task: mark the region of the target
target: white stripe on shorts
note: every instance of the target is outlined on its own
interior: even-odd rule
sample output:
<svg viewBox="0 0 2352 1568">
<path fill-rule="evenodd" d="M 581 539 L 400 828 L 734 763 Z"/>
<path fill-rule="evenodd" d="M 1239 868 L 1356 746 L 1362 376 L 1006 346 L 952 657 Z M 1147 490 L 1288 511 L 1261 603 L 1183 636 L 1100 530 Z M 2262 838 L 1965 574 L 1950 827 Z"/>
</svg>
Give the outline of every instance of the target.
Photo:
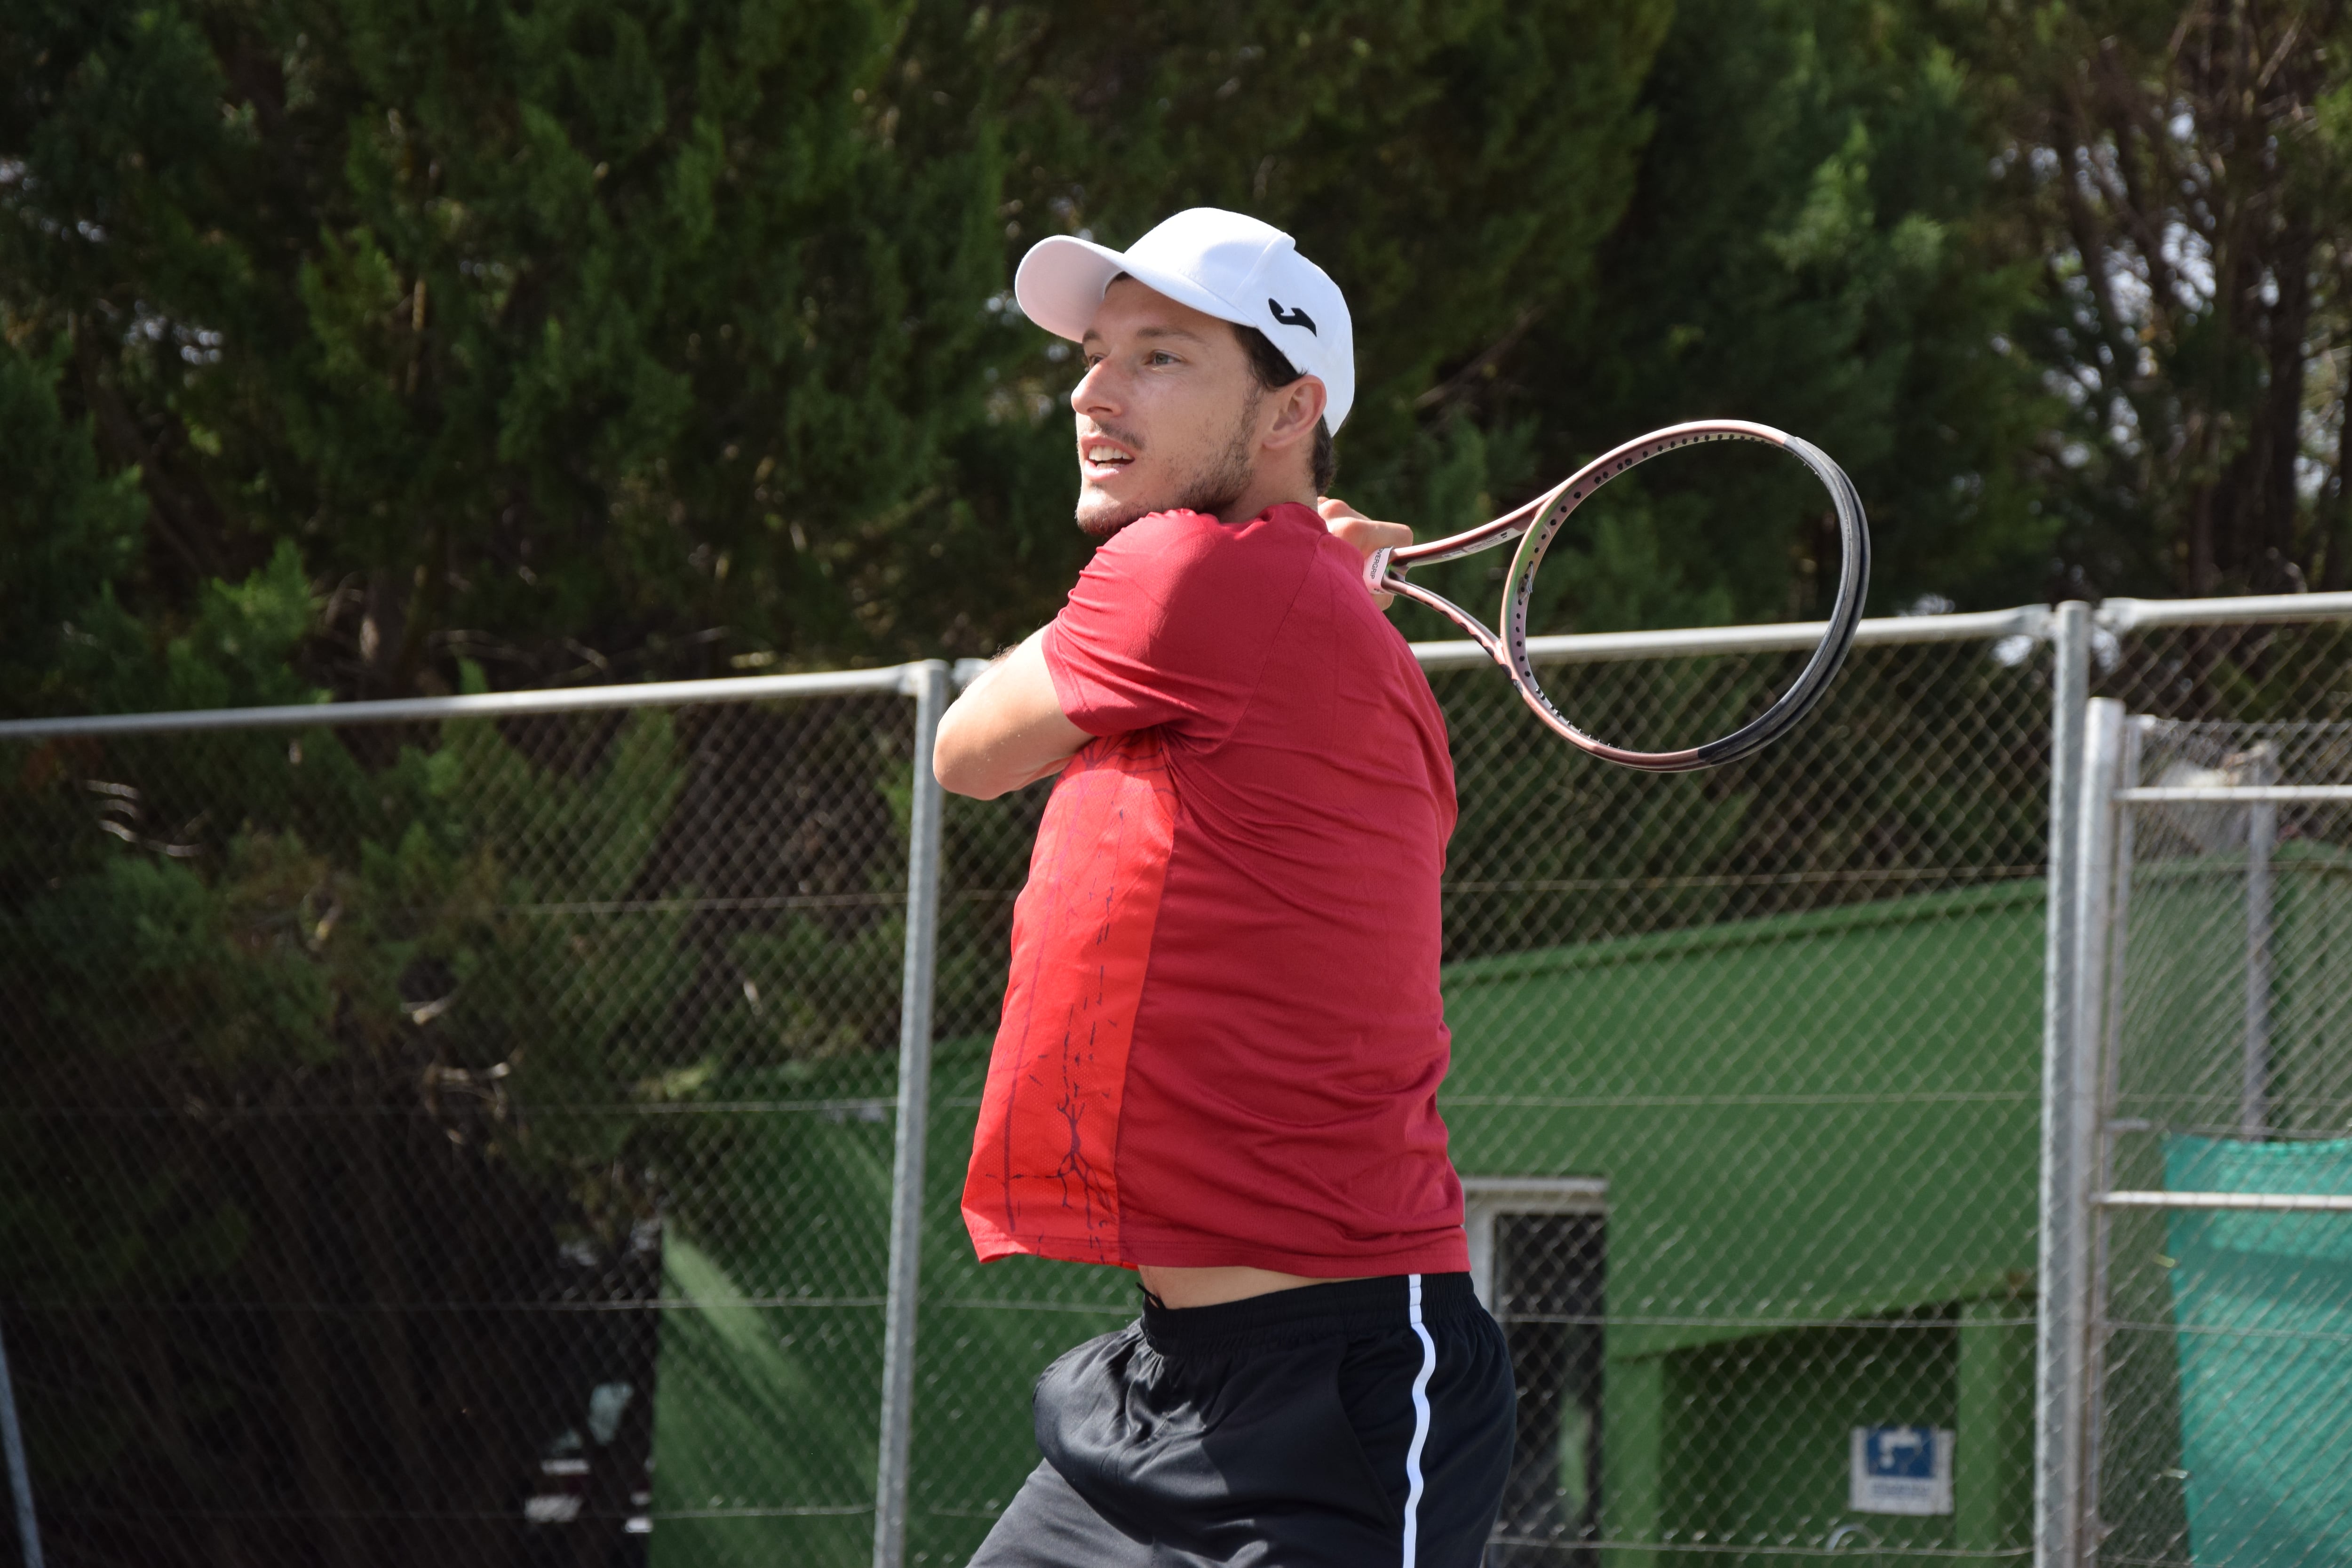
<svg viewBox="0 0 2352 1568">
<path fill-rule="evenodd" d="M 1430 1431 L 1431 1411 L 1426 1390 L 1435 1367 L 1435 1343 L 1423 1322 L 1422 1308 L 1423 1276 L 1408 1275 L 1409 1321 L 1423 1347 L 1423 1363 L 1411 1390 L 1416 1421 L 1405 1460 L 1408 1489 L 1402 1531 L 1402 1568 L 1416 1568 L 1418 1505 L 1425 1488 L 1421 1458 Z"/>
</svg>

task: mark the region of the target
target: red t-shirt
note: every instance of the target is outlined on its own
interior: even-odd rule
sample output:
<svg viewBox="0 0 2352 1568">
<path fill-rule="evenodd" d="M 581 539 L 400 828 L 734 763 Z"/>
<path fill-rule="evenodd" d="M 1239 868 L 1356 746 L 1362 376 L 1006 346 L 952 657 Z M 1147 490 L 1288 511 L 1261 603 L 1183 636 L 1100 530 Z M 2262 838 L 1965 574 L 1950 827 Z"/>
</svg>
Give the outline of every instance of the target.
<svg viewBox="0 0 2352 1568">
<path fill-rule="evenodd" d="M 1093 736 L 1055 784 L 1015 910 L 1011 973 L 963 1197 L 965 1221 L 983 1261 L 1015 1253 L 1131 1266 L 1247 1265 L 1319 1278 L 1466 1269 L 1462 1197 L 1435 1100 L 1450 1055 L 1440 995 L 1440 877 L 1456 808 L 1444 718 L 1405 642 L 1364 591 L 1359 557 L 1307 507 L 1289 502 L 1236 526 L 1185 510 L 1148 515 L 1101 545 L 1045 637 L 1044 650 L 1064 712 Z"/>
</svg>

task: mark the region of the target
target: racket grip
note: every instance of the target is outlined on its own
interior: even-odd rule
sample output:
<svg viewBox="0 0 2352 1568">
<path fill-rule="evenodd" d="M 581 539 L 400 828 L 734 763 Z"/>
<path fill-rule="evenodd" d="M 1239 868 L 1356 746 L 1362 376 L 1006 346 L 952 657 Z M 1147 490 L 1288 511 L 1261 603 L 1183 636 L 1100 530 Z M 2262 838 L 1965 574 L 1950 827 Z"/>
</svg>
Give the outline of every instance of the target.
<svg viewBox="0 0 2352 1568">
<path fill-rule="evenodd" d="M 1363 580 L 1367 587 L 1375 592 L 1385 592 L 1384 580 L 1389 571 L 1393 547 L 1380 547 L 1365 558 L 1362 571 Z"/>
</svg>

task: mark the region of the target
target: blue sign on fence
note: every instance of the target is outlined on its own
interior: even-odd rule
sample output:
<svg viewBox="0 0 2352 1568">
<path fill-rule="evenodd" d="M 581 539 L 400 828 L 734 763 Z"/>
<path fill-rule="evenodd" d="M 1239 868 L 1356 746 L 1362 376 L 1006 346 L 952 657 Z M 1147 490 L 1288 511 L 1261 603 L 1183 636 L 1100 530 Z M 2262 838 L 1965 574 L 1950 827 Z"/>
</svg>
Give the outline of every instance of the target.
<svg viewBox="0 0 2352 1568">
<path fill-rule="evenodd" d="M 1951 1513 L 1953 1434 L 1950 1430 L 1923 1426 L 1892 1426 L 1853 1428 L 1851 1436 L 1849 1506 L 1853 1511 L 1922 1516 Z"/>
</svg>

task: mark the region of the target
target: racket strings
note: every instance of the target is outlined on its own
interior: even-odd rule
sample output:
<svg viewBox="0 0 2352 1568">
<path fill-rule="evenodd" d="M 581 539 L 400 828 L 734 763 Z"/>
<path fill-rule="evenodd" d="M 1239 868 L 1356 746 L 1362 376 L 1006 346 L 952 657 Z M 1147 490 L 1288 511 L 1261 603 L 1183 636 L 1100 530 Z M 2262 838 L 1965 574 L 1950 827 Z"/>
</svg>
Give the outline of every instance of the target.
<svg viewBox="0 0 2352 1568">
<path fill-rule="evenodd" d="M 1767 426 L 1738 421 L 1716 421 L 1668 427 L 1605 454 L 1547 494 L 1465 534 L 1391 552 L 1381 569 L 1380 585 L 1447 616 L 1504 668 L 1525 703 L 1549 728 L 1591 755 L 1644 771 L 1678 772 L 1717 765 L 1750 753 L 1789 731 L 1816 706 L 1852 647 L 1866 594 L 1870 554 L 1867 521 L 1857 491 L 1843 470 L 1816 446 Z M 1685 447 L 1726 440 L 1754 442 L 1780 448 L 1799 459 L 1828 490 L 1840 526 L 1841 566 L 1837 595 L 1821 642 L 1796 678 L 1762 713 L 1717 740 L 1675 751 L 1647 752 L 1612 745 L 1577 727 L 1545 692 L 1528 658 L 1528 639 L 1536 572 L 1573 511 L 1602 486 L 1650 458 Z M 1404 574 L 1414 564 L 1458 559 L 1516 539 L 1520 542 L 1506 576 L 1499 636 L 1440 595 L 1408 583 Z"/>
</svg>

